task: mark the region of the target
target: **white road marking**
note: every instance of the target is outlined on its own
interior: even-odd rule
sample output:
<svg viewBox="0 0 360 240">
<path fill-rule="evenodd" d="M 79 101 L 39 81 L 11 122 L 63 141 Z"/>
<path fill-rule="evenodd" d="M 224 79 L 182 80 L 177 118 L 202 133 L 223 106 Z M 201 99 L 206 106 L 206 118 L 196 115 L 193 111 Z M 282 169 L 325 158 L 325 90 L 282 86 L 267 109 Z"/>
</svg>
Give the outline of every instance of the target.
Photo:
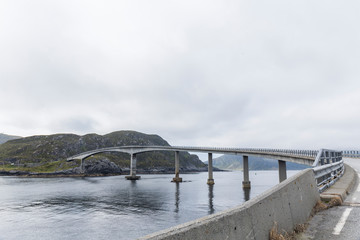
<svg viewBox="0 0 360 240">
<path fill-rule="evenodd" d="M 349 215 L 353 208 L 346 208 L 341 217 L 339 221 L 335 227 L 333 231 L 334 236 L 335 235 L 339 235 L 343 228 Z"/>
</svg>

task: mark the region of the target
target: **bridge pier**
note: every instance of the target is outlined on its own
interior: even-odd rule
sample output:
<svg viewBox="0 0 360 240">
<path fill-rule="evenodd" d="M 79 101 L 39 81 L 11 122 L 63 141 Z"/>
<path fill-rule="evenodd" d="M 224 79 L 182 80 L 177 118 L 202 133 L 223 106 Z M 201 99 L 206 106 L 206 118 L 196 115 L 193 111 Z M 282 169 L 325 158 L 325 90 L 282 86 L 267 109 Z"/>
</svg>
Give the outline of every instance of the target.
<svg viewBox="0 0 360 240">
<path fill-rule="evenodd" d="M 175 151 L 175 176 L 172 181 L 172 182 L 179 183 L 177 182 L 182 182 L 182 178 L 179 177 L 179 151 Z"/>
<path fill-rule="evenodd" d="M 279 182 L 281 182 L 287 179 L 286 166 L 286 161 L 284 161 L 278 160 L 279 177 Z"/>
<path fill-rule="evenodd" d="M 124 177 L 128 180 L 139 180 L 140 178 L 140 176 L 136 176 L 136 154 L 131 154 L 130 169 L 130 175 Z"/>
<path fill-rule="evenodd" d="M 207 184 L 210 185 L 214 185 L 215 183 L 214 184 L 213 173 L 213 168 L 212 157 L 212 153 L 208 153 L 208 177 Z"/>
<path fill-rule="evenodd" d="M 251 188 L 251 182 L 249 180 L 249 169 L 248 160 L 248 156 L 243 155 L 243 174 L 244 178 L 243 183 L 243 188 Z"/>
</svg>

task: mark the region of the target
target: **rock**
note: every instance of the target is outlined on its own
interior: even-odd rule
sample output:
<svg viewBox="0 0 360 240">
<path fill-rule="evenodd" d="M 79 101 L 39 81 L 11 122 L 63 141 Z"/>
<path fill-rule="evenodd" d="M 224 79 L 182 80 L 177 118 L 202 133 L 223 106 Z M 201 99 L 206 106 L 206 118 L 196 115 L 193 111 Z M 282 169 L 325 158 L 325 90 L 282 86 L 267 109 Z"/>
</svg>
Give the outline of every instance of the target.
<svg viewBox="0 0 360 240">
<path fill-rule="evenodd" d="M 98 160 L 91 160 L 85 161 L 84 166 L 85 174 L 121 174 L 122 170 L 114 163 L 105 158 Z"/>
</svg>

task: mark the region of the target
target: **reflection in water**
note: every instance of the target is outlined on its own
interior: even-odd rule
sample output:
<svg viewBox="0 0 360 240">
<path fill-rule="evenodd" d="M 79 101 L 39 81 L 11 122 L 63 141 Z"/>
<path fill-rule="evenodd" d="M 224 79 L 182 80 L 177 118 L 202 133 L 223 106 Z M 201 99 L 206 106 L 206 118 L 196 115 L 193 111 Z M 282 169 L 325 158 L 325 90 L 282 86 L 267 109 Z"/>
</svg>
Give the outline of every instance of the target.
<svg viewBox="0 0 360 240">
<path fill-rule="evenodd" d="M 131 206 L 135 205 L 134 201 L 135 202 L 137 198 L 137 196 L 136 181 L 134 180 L 130 180 L 130 184 L 128 188 L 128 197 L 127 195 L 129 206 Z"/>
<path fill-rule="evenodd" d="M 214 195 L 213 191 L 214 185 L 208 185 L 209 189 L 208 197 L 209 199 L 209 209 L 208 214 L 213 214 L 214 212 L 214 208 L 213 201 Z"/>
<path fill-rule="evenodd" d="M 247 201 L 250 199 L 250 188 L 243 188 L 244 192 L 244 200 Z"/>
<path fill-rule="evenodd" d="M 175 199 L 175 212 L 178 213 L 179 211 L 180 195 L 180 185 L 179 187 L 180 183 L 178 182 L 174 183 L 176 184 Z"/>
<path fill-rule="evenodd" d="M 265 171 L 253 178 L 253 187 L 250 194 L 250 189 L 244 189 L 244 194 L 239 187 L 242 177 L 238 172 L 217 172 L 216 187 L 206 185 L 203 180 L 207 178 L 207 173 L 190 174 L 186 175 L 187 183 L 170 183 L 169 179 L 174 175 L 144 175 L 141 181 L 126 181 L 123 176 L 88 178 L 30 178 L 0 177 L 0 225 L 1 239 L 19 239 L 28 240 L 47 239 L 58 240 L 75 238 L 80 240 L 87 239 L 136 239 L 147 234 L 236 206 L 264 191 L 278 182 L 278 171 Z"/>
</svg>

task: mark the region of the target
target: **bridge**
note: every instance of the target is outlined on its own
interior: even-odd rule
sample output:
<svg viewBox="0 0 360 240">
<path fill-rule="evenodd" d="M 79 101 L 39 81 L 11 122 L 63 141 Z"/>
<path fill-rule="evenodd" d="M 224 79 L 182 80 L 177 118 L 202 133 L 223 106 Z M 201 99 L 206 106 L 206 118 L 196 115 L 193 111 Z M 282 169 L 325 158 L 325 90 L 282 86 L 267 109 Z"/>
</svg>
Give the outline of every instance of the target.
<svg viewBox="0 0 360 240">
<path fill-rule="evenodd" d="M 141 178 L 136 173 L 136 159 L 138 154 L 154 151 L 174 151 L 175 175 L 172 182 L 181 182 L 179 167 L 179 153 L 183 151 L 204 153 L 208 153 L 208 176 L 207 183 L 210 185 L 214 184 L 212 154 L 231 154 L 243 156 L 243 188 L 250 188 L 248 157 L 253 156 L 278 160 L 279 172 L 279 184 L 257 197 L 246 202 L 242 205 L 226 211 L 211 215 L 156 233 L 140 238 L 145 240 L 154 239 L 170 240 L 198 239 L 267 239 L 276 222 L 281 230 L 292 231 L 297 226 L 307 221 L 315 204 L 320 198 L 319 193 L 327 194 L 333 184 L 342 185 L 343 181 L 335 182 L 349 177 L 341 178 L 345 171 L 343 157 L 350 158 L 360 158 L 360 151 L 354 150 L 343 151 L 326 149 L 314 150 L 274 149 L 244 148 L 187 147 L 183 146 L 121 146 L 117 147 L 102 148 L 78 154 L 67 159 L 69 161 L 81 159 L 81 169 L 84 170 L 84 162 L 86 158 L 98 154 L 108 152 L 122 152 L 130 155 L 130 175 L 125 177 L 129 180 L 137 180 Z M 286 162 L 292 162 L 312 167 L 302 171 L 288 179 L 286 173 Z"/>
<path fill-rule="evenodd" d="M 175 182 L 182 182 L 182 178 L 180 178 L 179 153 L 182 151 L 189 152 L 208 153 L 208 175 L 207 184 L 212 185 L 215 183 L 213 176 L 213 165 L 212 160 L 213 154 L 230 154 L 243 156 L 243 188 L 251 188 L 251 183 L 249 177 L 249 172 L 248 157 L 251 156 L 274 159 L 278 161 L 279 183 L 287 179 L 286 168 L 286 162 L 292 162 L 313 167 L 319 190 L 322 191 L 334 183 L 344 172 L 342 157 L 343 151 L 325 149 L 315 150 L 276 149 L 250 148 L 227 148 L 205 147 L 181 146 L 120 146 L 116 147 L 103 148 L 85 152 L 69 157 L 66 161 L 72 161 L 77 159 L 81 160 L 81 168 L 84 173 L 84 163 L 85 159 L 97 154 L 108 152 L 120 152 L 130 154 L 130 175 L 125 178 L 129 180 L 137 180 L 141 178 L 136 173 L 136 167 L 137 155 L 142 153 L 154 151 L 170 151 L 175 152 L 175 176 L 172 181 Z M 349 151 L 343 154 L 360 155 L 360 152 Z"/>
</svg>

